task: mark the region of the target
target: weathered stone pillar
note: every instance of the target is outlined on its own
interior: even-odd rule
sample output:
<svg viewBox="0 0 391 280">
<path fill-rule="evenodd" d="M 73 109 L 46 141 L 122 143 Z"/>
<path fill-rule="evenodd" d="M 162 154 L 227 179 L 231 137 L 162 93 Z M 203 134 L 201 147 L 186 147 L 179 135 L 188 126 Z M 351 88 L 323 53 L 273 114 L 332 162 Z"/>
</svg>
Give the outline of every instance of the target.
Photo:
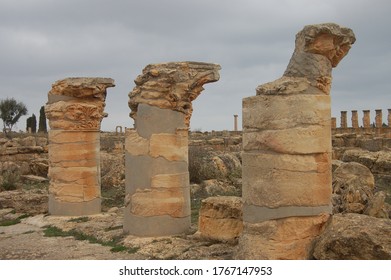
<svg viewBox="0 0 391 280">
<path fill-rule="evenodd" d="M 347 128 L 347 111 L 341 111 L 341 128 Z"/>
<path fill-rule="evenodd" d="M 124 216 L 124 231 L 131 234 L 141 236 L 162 236 L 182 233 L 190 227 L 190 199 L 188 161 L 188 132 L 190 119 L 192 112 L 192 101 L 197 98 L 203 89 L 204 84 L 214 82 L 219 79 L 218 70 L 222 68 L 216 64 L 192 62 L 179 62 L 177 63 L 152 64 L 145 67 L 142 74 L 135 79 L 136 86 L 129 95 L 129 106 L 132 111 L 130 115 L 135 121 L 135 129 L 127 129 L 125 142 L 126 174 L 126 208 Z"/>
<path fill-rule="evenodd" d="M 358 116 L 358 112 L 359 111 L 355 110 L 350 111 L 352 112 L 351 123 L 352 121 L 352 127 L 356 129 L 359 128 Z"/>
<path fill-rule="evenodd" d="M 337 128 L 337 124 L 336 119 L 337 118 L 333 117 L 331 119 L 331 127 L 332 129 L 336 129 Z"/>
<path fill-rule="evenodd" d="M 331 136 L 330 121 L 331 117 L 330 100 L 331 71 L 348 52 L 355 39 L 353 32 L 347 28 L 343 28 L 335 24 L 308 25 L 296 35 L 296 48 L 283 77 L 273 82 L 262 85 L 257 88 L 257 95 L 243 99 L 243 146 L 242 163 L 243 197 L 244 203 L 243 210 L 244 230 L 239 242 L 237 259 L 307 259 L 310 255 L 311 244 L 314 238 L 319 235 L 331 212 Z"/>
<path fill-rule="evenodd" d="M 238 115 L 234 115 L 234 131 L 238 131 Z"/>
<path fill-rule="evenodd" d="M 376 114 L 375 121 L 376 128 L 382 128 L 383 124 L 382 111 L 382 109 L 377 109 L 376 111 L 375 109 Z"/>
<path fill-rule="evenodd" d="M 51 90 L 48 94 L 48 102 L 45 109 L 51 130 L 49 132 L 49 175 L 50 179 L 49 194 L 49 213 L 53 215 L 68 215 L 75 216 L 88 215 L 100 213 L 101 205 L 100 178 L 100 126 L 102 118 L 108 115 L 104 112 L 106 93 L 106 88 L 114 86 L 114 80 L 109 78 L 68 78 L 54 83 Z"/>
<path fill-rule="evenodd" d="M 371 124 L 370 119 L 370 110 L 363 110 L 363 127 L 366 128 L 370 128 Z"/>
</svg>

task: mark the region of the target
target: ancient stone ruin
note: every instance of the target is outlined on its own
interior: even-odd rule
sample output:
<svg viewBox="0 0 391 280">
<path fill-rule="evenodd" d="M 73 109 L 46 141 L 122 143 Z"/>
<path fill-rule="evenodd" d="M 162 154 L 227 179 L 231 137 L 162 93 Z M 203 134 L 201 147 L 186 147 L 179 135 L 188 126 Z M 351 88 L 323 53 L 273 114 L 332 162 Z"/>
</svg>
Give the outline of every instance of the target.
<svg viewBox="0 0 391 280">
<path fill-rule="evenodd" d="M 238 258 L 253 259 L 308 259 L 310 246 L 314 238 L 319 235 L 331 212 L 331 127 L 330 92 L 332 67 L 336 67 L 356 40 L 351 29 L 341 27 L 335 24 L 306 25 L 303 30 L 297 34 L 295 50 L 283 77 L 275 81 L 258 87 L 256 96 L 243 99 L 243 204 L 243 213 L 244 229 L 239 241 Z"/>
<path fill-rule="evenodd" d="M 46 115 L 49 120 L 50 129 L 49 134 L 49 175 L 50 179 L 49 196 L 49 213 L 53 215 L 69 215 L 80 216 L 100 213 L 101 205 L 100 176 L 100 125 L 103 118 L 108 115 L 104 112 L 106 93 L 106 88 L 114 86 L 114 80 L 109 78 L 68 78 L 54 83 L 48 94 L 48 102 L 45 108 Z"/>
<path fill-rule="evenodd" d="M 129 94 L 129 106 L 131 110 L 130 116 L 135 120 L 135 129 L 126 129 L 125 151 L 126 169 L 126 196 L 125 200 L 126 208 L 124 216 L 124 231 L 134 235 L 145 236 L 158 236 L 182 233 L 190 227 L 190 199 L 188 161 L 188 134 L 189 124 L 192 112 L 192 101 L 197 98 L 203 89 L 202 85 L 219 80 L 220 65 L 195 62 L 179 62 L 176 63 L 152 64 L 145 67 L 142 74 L 135 80 L 136 86 Z"/>
</svg>

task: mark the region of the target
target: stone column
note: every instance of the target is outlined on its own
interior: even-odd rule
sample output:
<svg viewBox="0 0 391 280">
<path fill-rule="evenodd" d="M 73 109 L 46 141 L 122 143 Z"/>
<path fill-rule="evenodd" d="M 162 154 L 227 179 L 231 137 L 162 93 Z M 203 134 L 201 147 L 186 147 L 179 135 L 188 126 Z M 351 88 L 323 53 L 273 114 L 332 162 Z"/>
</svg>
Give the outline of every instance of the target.
<svg viewBox="0 0 391 280">
<path fill-rule="evenodd" d="M 332 129 L 336 129 L 337 128 L 336 119 L 337 118 L 333 117 L 331 119 L 331 127 Z"/>
<path fill-rule="evenodd" d="M 234 115 L 234 131 L 238 131 L 238 115 Z"/>
<path fill-rule="evenodd" d="M 49 132 L 49 175 L 50 179 L 49 194 L 49 213 L 53 215 L 78 216 L 95 214 L 100 213 L 101 205 L 100 176 L 100 126 L 102 118 L 108 115 L 104 112 L 106 93 L 106 88 L 114 86 L 114 80 L 109 78 L 68 78 L 54 83 L 48 94 L 48 102 L 45 109 L 51 130 Z"/>
<path fill-rule="evenodd" d="M 347 111 L 341 111 L 341 128 L 345 128 L 349 127 L 347 125 Z"/>
<path fill-rule="evenodd" d="M 192 112 L 192 101 L 196 99 L 203 89 L 204 84 L 214 82 L 219 79 L 218 70 L 222 68 L 216 64 L 192 62 L 179 62 L 177 63 L 152 64 L 145 67 L 142 74 L 135 79 L 136 86 L 129 95 L 129 106 L 132 111 L 130 115 L 135 121 L 135 129 L 127 129 L 125 143 L 126 175 L 126 190 L 124 222 L 124 231 L 130 234 L 140 236 L 160 236 L 184 233 L 190 227 L 190 197 L 188 163 L 188 132 L 190 119 Z"/>
<path fill-rule="evenodd" d="M 370 110 L 363 110 L 363 127 L 366 128 L 370 128 L 371 124 L 370 119 Z"/>
<path fill-rule="evenodd" d="M 376 128 L 382 128 L 383 124 L 382 111 L 381 109 L 377 109 L 376 111 L 375 109 L 376 114 L 375 121 Z"/>
<path fill-rule="evenodd" d="M 350 111 L 352 112 L 352 117 L 351 119 L 352 123 L 352 127 L 356 129 L 359 128 L 358 116 L 358 112 L 359 111 L 355 110 Z"/>
<path fill-rule="evenodd" d="M 388 109 L 388 127 L 391 127 L 391 109 Z"/>
<path fill-rule="evenodd" d="M 283 77 L 273 82 L 258 86 L 256 96 L 243 98 L 243 134 L 242 175 L 243 185 L 242 189 L 244 202 L 243 209 L 244 230 L 239 242 L 237 258 L 244 259 L 306 259 L 310 257 L 311 244 L 315 237 L 319 235 L 331 212 L 332 179 L 331 174 L 331 131 L 330 122 L 331 116 L 330 101 L 331 71 L 348 52 L 355 39 L 353 32 L 347 28 L 343 28 L 335 24 L 308 25 L 296 35 L 296 48 Z"/>
</svg>

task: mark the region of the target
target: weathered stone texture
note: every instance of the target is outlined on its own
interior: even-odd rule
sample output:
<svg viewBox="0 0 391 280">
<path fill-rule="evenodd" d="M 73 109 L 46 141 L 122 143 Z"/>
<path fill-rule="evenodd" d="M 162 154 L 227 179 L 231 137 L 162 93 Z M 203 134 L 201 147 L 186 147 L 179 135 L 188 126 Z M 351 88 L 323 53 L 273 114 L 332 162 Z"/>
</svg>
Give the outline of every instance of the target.
<svg viewBox="0 0 391 280">
<path fill-rule="evenodd" d="M 331 208 L 331 116 L 330 103 L 331 71 L 348 52 L 355 39 L 352 30 L 333 24 L 308 25 L 297 34 L 295 50 L 282 78 L 257 87 L 257 95 L 243 99 L 243 189 L 245 230 L 241 239 L 243 251 L 250 250 L 249 255 L 243 257 L 256 258 L 279 259 L 290 258 L 300 259 L 309 257 L 308 253 L 311 240 L 319 234 Z M 304 238 L 293 228 L 302 220 L 306 222 L 311 232 Z M 251 234 L 253 225 L 260 229 L 256 234 Z M 286 253 L 285 245 L 292 247 L 292 254 Z M 282 239 L 265 233 L 281 234 Z M 255 241 L 257 249 L 250 248 Z"/>
<path fill-rule="evenodd" d="M 156 107 L 178 111 L 186 115 L 186 123 L 188 126 L 192 112 L 192 101 L 196 99 L 203 89 L 204 84 L 218 81 L 220 77 L 218 71 L 222 68 L 216 64 L 193 62 L 170 62 L 172 63 L 152 64 L 145 67 L 142 74 L 137 77 L 135 81 L 136 86 L 129 95 L 129 106 L 132 110 L 131 117 L 136 119 L 139 104 L 147 104 Z"/>
<path fill-rule="evenodd" d="M 237 242 L 238 238 L 243 230 L 242 207 L 242 198 L 231 196 L 220 196 L 218 197 L 210 197 L 202 201 L 201 208 L 199 214 L 199 221 L 198 230 L 200 235 L 204 238 L 227 242 Z"/>
<path fill-rule="evenodd" d="M 124 218 L 124 231 L 131 234 L 145 236 L 154 236 L 176 234 L 186 231 L 190 224 L 190 195 L 188 165 L 188 131 L 192 108 L 191 102 L 201 93 L 203 84 L 218 81 L 220 65 L 192 62 L 180 62 L 148 65 L 140 76 L 135 80 L 136 86 L 129 95 L 129 106 L 132 111 L 130 115 L 135 121 L 135 130 L 127 130 L 125 144 L 126 176 L 126 196 L 125 200 L 126 208 Z"/>
<path fill-rule="evenodd" d="M 295 259 L 308 259 L 312 257 L 311 254 L 313 240 L 321 233 L 329 217 L 328 213 L 323 215 L 308 217 L 293 217 L 270 220 L 258 223 L 244 223 L 243 233 L 240 238 L 238 250 L 234 259 L 282 260 Z"/>
<path fill-rule="evenodd" d="M 322 260 L 391 260 L 391 221 L 388 219 L 380 219 L 358 214 L 335 214 L 332 218 L 324 232 L 316 241 L 313 254 L 314 258 Z"/>
<path fill-rule="evenodd" d="M 45 110 L 51 129 L 49 133 L 49 175 L 50 179 L 49 196 L 49 213 L 56 215 L 85 215 L 100 213 L 100 125 L 102 118 L 108 116 L 104 112 L 106 93 L 106 88 L 114 86 L 114 80 L 107 78 L 69 78 L 55 82 L 48 96 L 49 100 Z"/>
</svg>

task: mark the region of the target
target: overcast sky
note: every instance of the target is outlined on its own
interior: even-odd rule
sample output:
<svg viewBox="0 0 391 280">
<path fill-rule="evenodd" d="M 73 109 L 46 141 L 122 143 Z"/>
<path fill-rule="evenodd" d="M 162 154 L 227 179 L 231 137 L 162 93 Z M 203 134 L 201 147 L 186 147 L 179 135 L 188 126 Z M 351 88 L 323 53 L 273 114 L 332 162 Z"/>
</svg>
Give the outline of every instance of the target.
<svg viewBox="0 0 391 280">
<path fill-rule="evenodd" d="M 193 1 L 177 0 L 21 0 L 0 0 L 0 98 L 12 97 L 27 104 L 30 116 L 33 112 L 39 117 L 39 108 L 47 102 L 47 93 L 54 81 L 68 77 L 109 77 L 115 79 L 116 87 L 108 89 L 106 111 L 110 114 L 102 123 L 102 129 L 107 131 L 114 130 L 116 125 L 131 127 L 134 123 L 129 117 L 128 94 L 134 86 L 133 81 L 147 64 L 174 61 L 196 61 L 217 63 L 222 66 L 220 82 L 205 85 L 205 89 L 194 103 L 194 110 L 190 129 L 213 130 L 233 129 L 233 115 L 238 114 L 240 124 L 242 98 L 255 95 L 255 89 L 258 85 L 272 81 L 282 76 L 294 49 L 295 34 L 306 25 L 328 22 L 333 22 L 353 29 L 357 39 L 350 52 L 333 71 L 332 98 L 332 114 L 339 118 L 341 110 L 384 109 L 383 118 L 386 123 L 387 109 L 391 107 L 390 97 L 391 91 L 391 1 L 385 0 L 200 0 Z M 18 129 L 25 129 L 25 117 L 18 124 Z"/>
</svg>

